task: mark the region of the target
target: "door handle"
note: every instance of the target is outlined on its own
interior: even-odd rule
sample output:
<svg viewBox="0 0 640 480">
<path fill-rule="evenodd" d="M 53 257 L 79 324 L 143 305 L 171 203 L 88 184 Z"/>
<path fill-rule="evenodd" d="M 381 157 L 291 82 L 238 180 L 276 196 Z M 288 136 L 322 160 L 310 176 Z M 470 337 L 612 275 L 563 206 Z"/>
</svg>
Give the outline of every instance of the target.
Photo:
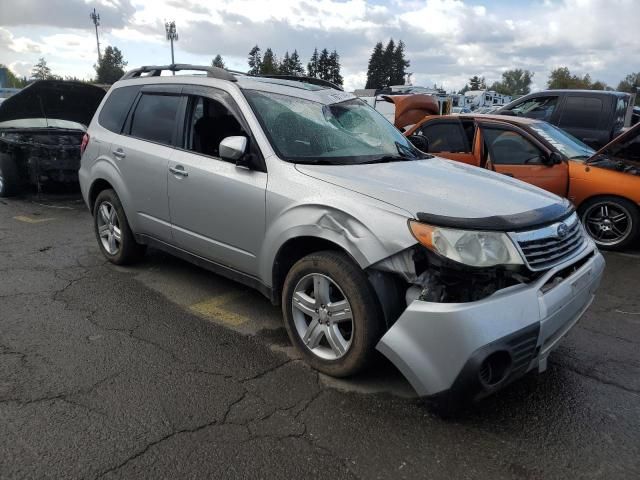
<svg viewBox="0 0 640 480">
<path fill-rule="evenodd" d="M 174 167 L 169 167 L 169 171 L 175 175 L 186 177 L 188 176 L 188 173 L 183 169 L 185 168 L 181 166 L 178 166 Z"/>
<path fill-rule="evenodd" d="M 126 155 L 124 151 L 120 148 L 116 149 L 118 150 L 113 150 L 112 153 L 114 156 L 120 159 L 122 159 L 126 157 Z"/>
</svg>

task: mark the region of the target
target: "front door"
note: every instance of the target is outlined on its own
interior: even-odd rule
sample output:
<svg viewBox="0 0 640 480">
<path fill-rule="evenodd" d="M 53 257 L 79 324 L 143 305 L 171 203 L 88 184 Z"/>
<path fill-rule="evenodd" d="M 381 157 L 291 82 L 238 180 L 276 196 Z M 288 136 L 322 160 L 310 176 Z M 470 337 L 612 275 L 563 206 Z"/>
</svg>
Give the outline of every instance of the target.
<svg viewBox="0 0 640 480">
<path fill-rule="evenodd" d="M 258 168 L 246 169 L 221 159 L 219 155 L 219 144 L 225 137 L 241 135 L 249 137 L 248 130 L 231 97 L 225 92 L 209 88 L 190 91 L 185 87 L 187 95 L 184 131 L 182 135 L 182 148 L 176 151 L 169 162 L 168 192 L 173 236 L 176 246 L 206 259 L 251 275 L 258 273 L 257 256 L 263 241 L 265 227 L 267 174 Z"/>
<path fill-rule="evenodd" d="M 481 127 L 485 159 L 483 163 L 485 167 L 508 176 L 513 177 L 564 197 L 567 196 L 569 175 L 567 163 L 551 164 L 547 161 L 548 152 L 518 129 L 495 125 Z"/>
</svg>

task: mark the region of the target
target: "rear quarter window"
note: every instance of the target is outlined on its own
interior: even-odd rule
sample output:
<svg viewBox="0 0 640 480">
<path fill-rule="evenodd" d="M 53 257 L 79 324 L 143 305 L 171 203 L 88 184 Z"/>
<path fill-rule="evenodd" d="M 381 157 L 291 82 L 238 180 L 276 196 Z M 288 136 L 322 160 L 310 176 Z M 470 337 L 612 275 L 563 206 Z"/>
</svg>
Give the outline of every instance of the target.
<svg viewBox="0 0 640 480">
<path fill-rule="evenodd" d="M 603 102 L 601 98 L 591 97 L 569 96 L 566 99 L 559 125 L 562 128 L 572 128 L 597 129 L 599 125 L 603 108 Z"/>
<path fill-rule="evenodd" d="M 129 86 L 116 89 L 109 95 L 99 115 L 98 122 L 101 126 L 115 133 L 121 133 L 123 126 L 125 120 L 133 102 L 141 87 L 139 84 L 135 86 Z"/>
</svg>

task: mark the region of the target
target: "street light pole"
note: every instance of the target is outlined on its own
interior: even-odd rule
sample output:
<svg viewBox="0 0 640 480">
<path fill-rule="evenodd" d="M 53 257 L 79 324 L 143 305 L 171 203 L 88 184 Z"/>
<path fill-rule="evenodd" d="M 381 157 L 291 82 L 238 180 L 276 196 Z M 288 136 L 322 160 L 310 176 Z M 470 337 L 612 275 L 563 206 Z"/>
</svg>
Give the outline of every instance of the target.
<svg viewBox="0 0 640 480">
<path fill-rule="evenodd" d="M 95 8 L 92 10 L 94 11 L 90 13 L 90 18 L 92 21 L 95 27 L 96 38 L 97 46 L 98 57 L 99 63 L 101 60 L 101 56 L 99 39 L 98 32 L 98 27 L 100 24 L 100 17 Z"/>
<path fill-rule="evenodd" d="M 175 21 L 165 22 L 166 36 L 167 40 L 169 40 L 171 45 L 171 64 L 173 65 L 175 64 L 174 55 L 174 47 L 173 42 L 178 40 L 178 36 L 176 28 Z M 172 71 L 173 75 L 175 75 L 175 71 Z"/>
</svg>

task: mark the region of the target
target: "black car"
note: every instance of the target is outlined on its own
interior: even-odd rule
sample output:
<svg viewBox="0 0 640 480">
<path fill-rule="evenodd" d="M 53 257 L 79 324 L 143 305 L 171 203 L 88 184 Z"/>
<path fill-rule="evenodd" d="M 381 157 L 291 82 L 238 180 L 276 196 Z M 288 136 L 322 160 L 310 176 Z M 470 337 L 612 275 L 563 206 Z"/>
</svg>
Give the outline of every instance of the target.
<svg viewBox="0 0 640 480">
<path fill-rule="evenodd" d="M 54 183 L 77 184 L 80 158 L 80 146 L 87 127 L 106 92 L 101 88 L 81 82 L 50 80 L 43 80 L 34 82 L 0 104 L 0 197 L 14 195 L 27 185 L 37 185 L 39 189 L 44 183 Z"/>
<path fill-rule="evenodd" d="M 501 114 L 523 116 L 546 121 L 559 127 L 596 149 L 601 148 L 620 134 L 624 128 L 631 125 L 634 95 L 622 92 L 593 90 L 549 90 L 525 95 L 497 110 Z"/>
</svg>

